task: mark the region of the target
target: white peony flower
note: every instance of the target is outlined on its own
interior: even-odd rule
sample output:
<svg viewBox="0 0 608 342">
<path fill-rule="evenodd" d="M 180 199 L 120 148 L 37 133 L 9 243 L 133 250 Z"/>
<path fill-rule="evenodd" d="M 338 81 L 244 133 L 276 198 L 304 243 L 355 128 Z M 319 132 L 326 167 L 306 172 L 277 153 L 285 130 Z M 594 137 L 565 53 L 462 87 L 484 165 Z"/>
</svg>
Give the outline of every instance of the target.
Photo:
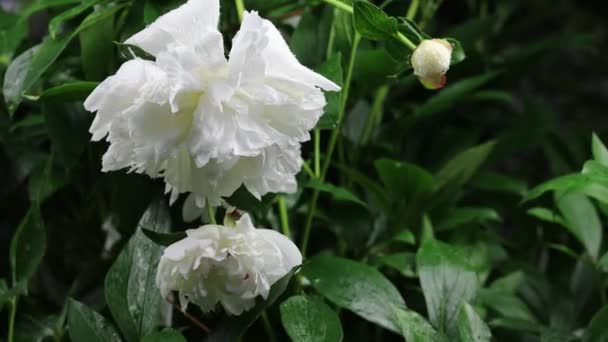
<svg viewBox="0 0 608 342">
<path fill-rule="evenodd" d="M 285 275 L 294 267 L 301 264 L 302 257 L 297 247 L 285 236 L 273 230 L 255 228 L 246 213 L 236 223 L 235 227 L 228 227 L 217 225 L 206 225 L 199 228 L 187 231 L 187 237 L 166 248 L 159 264 L 156 282 L 164 299 L 173 291 L 178 291 L 181 306 L 185 309 L 189 302 L 196 304 L 205 312 L 212 311 L 219 302 L 229 314 L 238 315 L 254 306 L 256 297 L 261 296 L 266 300 L 271 286 Z"/>
<path fill-rule="evenodd" d="M 222 197 L 230 196 L 242 183 L 257 198 L 268 192 L 292 192 L 296 190 L 295 176 L 301 168 L 300 143 L 309 139 L 309 131 L 316 125 L 326 103 L 322 90 L 339 91 L 337 85 L 300 64 L 290 50 L 279 32 L 270 21 L 260 18 L 256 12 L 245 13 L 241 27 L 232 42 L 229 58 L 225 57 L 223 38 L 217 28 L 219 16 L 219 0 L 191 0 L 182 6 L 162 16 L 145 29 L 128 39 L 125 43 L 137 46 L 155 57 L 155 61 L 136 59 L 127 62 L 113 75 L 100 84 L 85 101 L 85 109 L 98 112 L 90 129 L 95 141 L 107 138 L 111 145 L 103 158 L 103 171 L 123 169 L 156 177 L 163 177 L 172 202 L 182 193 L 193 192 L 196 206 L 202 208 L 207 200 L 213 205 L 219 205 Z"/>
<path fill-rule="evenodd" d="M 427 40 L 422 40 L 412 54 L 411 59 L 411 63 L 414 73 L 425 87 L 432 89 L 437 89 L 443 87 L 446 82 L 446 74 L 450 66 L 451 58 L 453 47 L 447 40 L 441 39 L 429 39 Z"/>
</svg>

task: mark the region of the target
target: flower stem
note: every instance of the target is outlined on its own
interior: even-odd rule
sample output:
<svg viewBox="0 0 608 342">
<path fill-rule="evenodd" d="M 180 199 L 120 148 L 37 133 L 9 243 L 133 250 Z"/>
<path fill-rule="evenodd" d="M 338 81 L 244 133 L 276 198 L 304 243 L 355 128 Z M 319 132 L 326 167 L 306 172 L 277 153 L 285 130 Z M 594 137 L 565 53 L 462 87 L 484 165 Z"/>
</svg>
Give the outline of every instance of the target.
<svg viewBox="0 0 608 342">
<path fill-rule="evenodd" d="M 412 0 L 408 8 L 407 15 L 406 13 L 406 18 L 410 20 L 413 20 L 416 15 L 419 5 L 419 0 Z"/>
<path fill-rule="evenodd" d="M 15 319 L 17 308 L 18 298 L 16 297 L 14 298 L 13 298 L 9 301 L 10 307 L 9 319 L 8 324 L 8 329 L 7 342 L 13 342 L 14 330 Z"/>
<path fill-rule="evenodd" d="M 314 133 L 314 174 L 316 178 L 319 178 L 320 174 L 320 130 L 315 128 Z"/>
<path fill-rule="evenodd" d="M 278 195 L 278 206 L 282 232 L 285 236 L 290 237 L 291 235 L 289 225 L 288 213 L 284 195 Z"/>
<path fill-rule="evenodd" d="M 406 46 L 412 50 L 415 50 L 417 46 L 410 40 L 404 35 L 400 32 L 398 32 L 395 34 L 395 38 L 401 42 Z"/>
<path fill-rule="evenodd" d="M 217 224 L 215 216 L 215 211 L 208 200 L 207 199 L 206 204 L 207 212 L 209 217 L 210 223 L 214 225 Z"/>
<path fill-rule="evenodd" d="M 339 0 L 322 0 L 325 2 L 337 8 L 352 14 L 354 13 L 353 8 L 349 5 Z"/>
<path fill-rule="evenodd" d="M 322 183 L 324 181 L 331 162 L 332 157 L 340 132 L 348 98 L 358 46 L 361 38 L 359 34 L 355 33 L 351 50 L 347 72 L 342 92 L 341 101 L 336 126 L 332 132 L 332 133 L 321 172 L 319 178 Z M 305 225 L 303 238 L 300 250 L 305 258 L 310 237 L 310 233 L 319 195 L 319 189 L 314 189 Z"/>
<path fill-rule="evenodd" d="M 235 0 L 235 2 L 237 13 L 239 20 L 239 22 L 242 22 L 244 13 L 245 11 L 245 7 L 243 1 L 244 0 Z"/>
<path fill-rule="evenodd" d="M 309 177 L 313 179 L 317 177 L 316 176 L 308 163 L 304 160 L 302 166 L 305 171 L 309 176 Z"/>
<path fill-rule="evenodd" d="M 366 145 L 370 139 L 373 129 L 374 125 L 378 123 L 378 119 L 382 112 L 385 100 L 388 94 L 389 89 L 389 85 L 383 85 L 376 91 L 373 104 L 369 115 L 367 116 L 365 125 L 362 133 L 359 139 L 358 145 Z"/>
</svg>

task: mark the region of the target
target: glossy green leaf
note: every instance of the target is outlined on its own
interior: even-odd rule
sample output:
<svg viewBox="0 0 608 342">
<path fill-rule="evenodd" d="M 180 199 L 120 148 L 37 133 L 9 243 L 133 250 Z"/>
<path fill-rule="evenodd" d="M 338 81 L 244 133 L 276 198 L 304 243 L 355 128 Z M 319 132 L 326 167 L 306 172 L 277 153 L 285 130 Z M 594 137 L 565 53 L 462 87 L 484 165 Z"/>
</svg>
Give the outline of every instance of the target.
<svg viewBox="0 0 608 342">
<path fill-rule="evenodd" d="M 437 224 L 437 231 L 443 231 L 453 229 L 463 225 L 474 223 L 480 224 L 484 224 L 488 222 L 502 222 L 502 219 L 499 213 L 495 210 L 491 208 L 475 207 L 465 207 L 461 208 L 456 208 L 447 213 L 446 218 Z"/>
<path fill-rule="evenodd" d="M 351 260 L 328 256 L 317 256 L 304 265 L 301 274 L 308 279 L 316 290 L 336 305 L 349 310 L 363 318 L 395 332 L 401 331 L 395 324 L 393 318 L 393 313 L 388 303 L 399 305 L 406 305 L 395 286 L 378 271 L 370 266 Z"/>
<path fill-rule="evenodd" d="M 39 206 L 33 205 L 22 220 L 12 238 L 10 246 L 10 262 L 12 274 L 13 285 L 23 282 L 27 282 L 35 273 L 45 254 L 46 248 L 46 234 Z"/>
<path fill-rule="evenodd" d="M 220 325 L 213 328 L 205 341 L 210 342 L 238 341 L 252 324 L 256 321 L 263 311 L 274 303 L 286 289 L 294 273 L 300 266 L 295 267 L 272 286 L 267 298 L 265 300 L 260 297 L 257 298 L 255 307 L 238 316 L 228 316 L 222 319 Z"/>
<path fill-rule="evenodd" d="M 13 114 L 21 102 L 23 95 L 28 93 L 42 75 L 55 61 L 67 46 L 69 42 L 83 30 L 113 15 L 127 5 L 114 5 L 93 13 L 86 17 L 80 25 L 73 31 L 62 36 L 61 38 L 55 39 L 48 37 L 40 45 L 28 50 L 15 59 L 9 66 L 5 75 L 4 82 L 4 96 L 10 113 Z"/>
<path fill-rule="evenodd" d="M 358 204 L 366 208 L 366 203 L 361 200 L 356 196 L 346 189 L 341 187 L 326 183 L 322 183 L 316 179 L 312 179 L 303 186 L 314 189 L 331 194 L 335 200 L 346 201 Z"/>
<path fill-rule="evenodd" d="M 598 259 L 602 238 L 602 227 L 600 219 L 592 202 L 584 195 L 573 193 L 567 193 L 562 195 L 558 193 L 556 196 L 556 203 L 567 225 L 566 228 L 577 237 L 577 238 L 585 247 L 590 256 L 594 259 Z"/>
<path fill-rule="evenodd" d="M 137 231 L 131 238 L 110 269 L 105 280 L 105 294 L 106 302 L 113 316 L 124 336 L 131 342 L 136 341 L 154 331 L 159 322 L 161 306 L 163 301 L 155 282 L 157 267 L 162 251 L 161 247 L 148 239 L 142 231 L 142 227 L 160 233 L 167 233 L 170 229 L 170 218 L 168 209 L 162 201 L 152 203 L 141 219 Z"/>
<path fill-rule="evenodd" d="M 414 111 L 414 117 L 417 118 L 428 117 L 435 114 L 446 111 L 465 99 L 467 95 L 478 89 L 496 77 L 499 73 L 495 72 L 489 72 L 484 74 L 479 75 L 468 78 L 462 79 L 452 82 L 446 87 L 430 98 Z"/>
<path fill-rule="evenodd" d="M 496 141 L 491 141 L 465 150 L 461 152 L 448 161 L 435 175 L 435 189 L 438 191 L 445 187 L 460 187 L 469 181 L 488 157 L 494 148 Z"/>
<path fill-rule="evenodd" d="M 316 128 L 321 129 L 331 129 L 335 128 L 338 118 L 342 92 L 325 92 L 326 104 L 324 108 L 324 113 L 317 124 Z M 318 72 L 339 86 L 343 86 L 343 80 L 342 57 L 340 53 L 335 54 L 317 69 Z"/>
<path fill-rule="evenodd" d="M 595 314 L 585 329 L 582 341 L 586 342 L 604 342 L 608 341 L 608 306 L 604 306 L 597 312 Z"/>
<path fill-rule="evenodd" d="M 148 229 L 142 227 L 142 231 L 146 237 L 157 244 L 161 246 L 168 246 L 174 243 L 187 237 L 186 232 L 162 233 Z"/>
<path fill-rule="evenodd" d="M 353 17 L 354 27 L 361 36 L 368 39 L 377 40 L 384 40 L 391 39 L 398 33 L 398 23 L 396 19 L 389 16 L 381 9 L 371 3 L 363 1 L 358 1 L 354 3 L 353 9 L 354 11 Z"/>
<path fill-rule="evenodd" d="M 187 342 L 186 338 L 179 332 L 175 330 L 169 328 L 159 332 L 155 332 L 142 338 L 140 342 Z"/>
<path fill-rule="evenodd" d="M 62 102 L 75 101 L 84 101 L 88 96 L 99 84 L 98 82 L 77 81 L 75 82 L 67 83 L 62 85 L 46 89 L 36 99 L 45 100 L 64 101 Z"/>
<path fill-rule="evenodd" d="M 551 223 L 555 223 L 566 227 L 567 225 L 562 216 L 559 214 L 546 208 L 540 207 L 535 207 L 528 210 L 527 213 L 532 216 L 544 221 Z"/>
<path fill-rule="evenodd" d="M 490 342 L 492 335 L 488 327 L 475 311 L 467 302 L 463 302 L 460 311 L 458 319 L 458 330 L 461 341 L 474 342 Z"/>
<path fill-rule="evenodd" d="M 68 299 L 68 318 L 69 334 L 72 341 L 77 342 L 119 342 L 122 340 L 110 322 L 97 312 L 85 305 L 73 299 Z"/>
<path fill-rule="evenodd" d="M 604 166 L 608 166 L 608 150 L 598 136 L 594 133 L 592 136 L 592 150 L 593 158 L 598 162 Z"/>
<path fill-rule="evenodd" d="M 407 309 L 393 306 L 393 308 L 397 324 L 400 328 L 403 336 L 407 342 L 426 342 L 430 341 L 437 342 L 444 342 L 449 340 L 444 335 L 440 333 L 423 317 L 414 311 Z"/>
<path fill-rule="evenodd" d="M 582 193 L 587 195 L 604 203 L 608 203 L 608 186 L 597 182 L 595 176 L 587 174 L 570 174 L 555 178 L 538 185 L 529 191 L 523 201 L 528 201 L 539 197 L 545 193 L 552 191 L 556 192 L 557 191 L 565 193 L 570 192 Z"/>
<path fill-rule="evenodd" d="M 440 332 L 445 332 L 451 340 L 458 335 L 458 315 L 462 301 L 468 302 L 473 300 L 479 286 L 479 280 L 475 269 L 469 262 L 462 250 L 454 246 L 432 239 L 427 239 L 422 245 L 417 254 L 417 267 L 421 285 L 423 291 L 430 320 L 433 325 L 438 328 Z"/>
<path fill-rule="evenodd" d="M 389 267 L 396 270 L 404 276 L 413 278 L 417 276 L 416 271 L 416 255 L 411 252 L 401 252 L 397 253 L 375 257 L 373 260 L 383 266 Z"/>
<path fill-rule="evenodd" d="M 286 331 L 293 342 L 337 342 L 342 341 L 343 335 L 341 324 L 337 314 L 326 304 L 319 298 L 307 296 L 294 296 L 283 302 L 280 307 L 281 320 Z"/>
<path fill-rule="evenodd" d="M 404 162 L 386 159 L 379 159 L 374 162 L 375 168 L 381 180 L 384 184 L 388 192 L 396 199 L 402 198 L 408 201 L 412 201 L 422 195 L 431 193 L 434 181 L 433 176 L 426 170 L 416 165 Z"/>
<path fill-rule="evenodd" d="M 85 0 L 80 4 L 69 9 L 53 17 L 53 19 L 49 22 L 48 31 L 51 37 L 55 39 L 60 32 L 65 21 L 67 21 L 78 16 L 86 11 L 101 0 Z"/>
<path fill-rule="evenodd" d="M 457 40 L 453 38 L 446 38 L 447 41 L 451 44 L 453 49 L 452 51 L 450 65 L 451 66 L 455 65 L 463 61 L 466 57 L 465 51 L 464 50 L 460 42 Z"/>
</svg>

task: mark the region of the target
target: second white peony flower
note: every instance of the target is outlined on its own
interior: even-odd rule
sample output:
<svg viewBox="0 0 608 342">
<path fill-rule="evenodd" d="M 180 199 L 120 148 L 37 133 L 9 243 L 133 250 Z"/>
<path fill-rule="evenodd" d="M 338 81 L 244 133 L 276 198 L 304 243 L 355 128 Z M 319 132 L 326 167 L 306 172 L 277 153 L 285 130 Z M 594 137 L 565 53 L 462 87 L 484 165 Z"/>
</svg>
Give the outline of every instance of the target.
<svg viewBox="0 0 608 342">
<path fill-rule="evenodd" d="M 183 310 L 191 302 L 199 306 L 205 312 L 212 311 L 219 303 L 229 314 L 238 315 L 254 306 L 256 297 L 267 298 L 271 286 L 302 262 L 302 257 L 297 247 L 285 236 L 273 230 L 255 228 L 246 213 L 237 221 L 234 227 L 215 225 L 206 225 L 199 228 L 187 231 L 187 237 L 166 248 L 159 264 L 156 281 L 164 299 L 173 291 L 177 291 Z"/>
<path fill-rule="evenodd" d="M 294 192 L 297 186 L 295 176 L 301 168 L 300 143 L 309 139 L 309 131 L 316 125 L 326 103 L 322 90 L 339 91 L 339 87 L 331 81 L 301 65 L 289 49 L 280 33 L 270 21 L 260 18 L 256 12 L 245 13 L 241 27 L 232 42 L 229 58 L 225 57 L 223 37 L 217 29 L 219 17 L 219 0 L 191 0 L 184 5 L 162 16 L 145 29 L 128 39 L 125 43 L 137 46 L 156 58 L 152 61 L 136 58 L 125 63 L 115 74 L 101 83 L 85 102 L 85 109 L 98 112 L 90 129 L 94 141 L 106 138 L 111 144 L 102 161 L 103 171 L 123 169 L 163 178 L 172 202 L 182 193 L 192 193 L 197 207 L 202 208 L 207 201 L 213 205 L 219 205 L 222 197 L 228 197 L 242 184 L 257 198 L 269 192 Z"/>
</svg>

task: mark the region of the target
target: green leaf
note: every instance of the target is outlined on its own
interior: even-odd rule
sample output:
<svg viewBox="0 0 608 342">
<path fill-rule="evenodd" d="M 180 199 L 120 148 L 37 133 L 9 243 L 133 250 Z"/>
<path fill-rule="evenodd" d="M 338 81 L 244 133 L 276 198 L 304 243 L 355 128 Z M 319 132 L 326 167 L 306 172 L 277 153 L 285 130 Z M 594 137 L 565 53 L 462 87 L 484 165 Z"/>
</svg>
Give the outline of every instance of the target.
<svg viewBox="0 0 608 342">
<path fill-rule="evenodd" d="M 81 58 L 82 68 L 85 74 L 87 80 L 100 81 L 115 71 L 114 63 L 115 55 L 115 45 L 113 42 L 116 30 L 114 16 L 108 16 L 103 19 L 98 21 L 94 24 L 79 32 L 78 37 L 80 44 Z"/>
<path fill-rule="evenodd" d="M 509 193 L 515 194 L 523 197 L 527 192 L 527 184 L 522 180 L 500 174 L 491 172 L 480 172 L 472 181 L 472 186 L 480 190 L 496 192 Z"/>
<path fill-rule="evenodd" d="M 46 234 L 39 207 L 34 204 L 22 220 L 11 241 L 10 250 L 10 261 L 12 272 L 13 285 L 23 282 L 27 282 L 35 273 L 44 256 L 46 249 Z"/>
<path fill-rule="evenodd" d="M 161 246 L 168 246 L 174 243 L 187 237 L 186 232 L 161 233 L 148 229 L 142 227 L 142 231 L 146 237 L 157 244 Z"/>
<path fill-rule="evenodd" d="M 374 257 L 373 261 L 380 264 L 391 268 L 396 270 L 402 274 L 403 276 L 413 278 L 417 276 L 415 268 L 416 264 L 416 254 L 409 252 L 403 252 Z"/>
<path fill-rule="evenodd" d="M 64 84 L 44 90 L 36 99 L 47 100 L 51 100 L 63 102 L 78 101 L 84 101 L 88 96 L 99 84 L 98 82 L 77 81 Z"/>
<path fill-rule="evenodd" d="M 442 334 L 436 331 L 426 319 L 414 311 L 407 309 L 397 307 L 393 305 L 393 308 L 397 324 L 401 329 L 401 333 L 407 342 L 442 342 L 447 341 L 447 338 Z"/>
<path fill-rule="evenodd" d="M 119 342 L 121 341 L 120 337 L 112 325 L 101 315 L 87 306 L 73 299 L 68 299 L 68 318 L 69 334 L 72 341 L 77 342 L 110 342 L 114 341 Z"/>
<path fill-rule="evenodd" d="M 460 102 L 466 99 L 467 95 L 471 93 L 490 81 L 498 75 L 498 72 L 489 72 L 487 73 L 468 78 L 462 79 L 452 83 L 430 98 L 414 111 L 414 118 L 428 117 L 434 114 L 446 111 Z"/>
<path fill-rule="evenodd" d="M 502 219 L 499 213 L 495 210 L 491 208 L 475 207 L 466 207 L 462 208 L 455 208 L 448 213 L 444 220 L 440 221 L 436 226 L 436 231 L 444 231 L 456 228 L 460 226 L 473 223 L 484 224 L 490 221 L 497 222 L 502 222 Z"/>
<path fill-rule="evenodd" d="M 155 283 L 157 267 L 162 252 L 161 247 L 146 238 L 142 230 L 143 226 L 152 231 L 161 233 L 168 232 L 170 228 L 170 217 L 167 206 L 161 200 L 152 203 L 141 219 L 137 230 L 111 267 L 105 279 L 105 294 L 106 302 L 115 320 L 128 341 L 134 342 L 154 331 L 159 322 L 162 299 Z"/>
<path fill-rule="evenodd" d="M 53 156 L 60 164 L 68 169 L 81 162 L 80 158 L 88 143 L 90 138 L 87 128 L 91 126 L 92 117 L 83 107 L 81 102 L 73 102 L 69 103 L 50 100 L 42 101 L 42 109 L 45 119 L 45 124 L 51 143 L 51 148 Z"/>
<path fill-rule="evenodd" d="M 608 341 L 608 306 L 604 306 L 597 312 L 591 320 L 584 332 L 583 338 L 583 342 L 604 342 Z"/>
<path fill-rule="evenodd" d="M 540 207 L 534 207 L 527 211 L 528 214 L 541 220 L 546 222 L 558 224 L 567 227 L 567 225 L 562 216 L 557 213 L 546 208 Z"/>
<path fill-rule="evenodd" d="M 317 124 L 316 128 L 321 129 L 332 129 L 336 127 L 339 114 L 342 91 L 337 92 L 325 92 L 326 104 L 324 108 L 324 113 Z M 323 64 L 319 67 L 317 71 L 328 79 L 332 81 L 339 86 L 343 85 L 342 57 L 340 53 L 336 53 Z"/>
<path fill-rule="evenodd" d="M 432 239 L 427 239 L 422 245 L 417 254 L 417 268 L 430 320 L 433 325 L 438 328 L 440 332 L 445 332 L 450 339 L 455 339 L 458 334 L 458 315 L 462 301 L 468 302 L 473 300 L 479 286 L 479 281 L 475 269 L 469 262 L 462 250 L 454 246 Z"/>
<path fill-rule="evenodd" d="M 592 138 L 592 152 L 594 160 L 595 160 L 604 166 L 608 166 L 608 150 L 601 140 L 599 138 L 595 133 L 593 133 Z"/>
<path fill-rule="evenodd" d="M 347 309 L 367 320 L 395 332 L 401 331 L 394 323 L 392 310 L 386 303 L 391 303 L 404 306 L 405 302 L 394 285 L 377 270 L 367 265 L 351 260 L 328 256 L 317 256 L 304 265 L 301 274 L 310 280 L 313 287 L 321 294 L 336 305 Z"/>
<path fill-rule="evenodd" d="M 598 267 L 604 272 L 608 273 L 608 252 L 607 252 L 599 259 L 598 263 Z"/>
<path fill-rule="evenodd" d="M 556 203 L 566 223 L 566 227 L 585 247 L 590 256 L 596 261 L 598 257 L 602 240 L 602 225 L 596 210 L 593 204 L 586 196 L 575 193 L 567 193 L 563 195 L 556 194 Z"/>
<path fill-rule="evenodd" d="M 314 67 L 320 64 L 324 61 L 326 55 L 333 14 L 332 8 L 328 8 L 317 15 L 311 11 L 306 11 L 302 16 L 290 39 L 289 44 L 291 50 L 297 58 L 299 62 L 306 66 Z"/>
<path fill-rule="evenodd" d="M 488 327 L 471 306 L 467 303 L 463 301 L 458 319 L 458 328 L 461 341 L 474 342 L 480 342 L 491 341 L 491 333 Z"/>
<path fill-rule="evenodd" d="M 342 341 L 343 335 L 341 323 L 336 313 L 318 297 L 302 296 L 294 296 L 283 302 L 280 307 L 281 319 L 287 333 L 293 342 L 337 342 Z"/>
<path fill-rule="evenodd" d="M 344 201 L 355 203 L 360 205 L 364 207 L 367 207 L 366 203 L 361 200 L 349 191 L 347 189 L 330 184 L 326 183 L 322 183 L 317 179 L 312 179 L 303 186 L 314 189 L 331 194 L 334 199 Z"/>
<path fill-rule="evenodd" d="M 450 187 L 458 188 L 468 182 L 483 163 L 488 158 L 496 143 L 495 141 L 490 141 L 485 143 L 468 149 L 458 154 L 450 160 L 439 170 L 435 176 L 435 191 L 438 192 L 443 188 Z"/>
<path fill-rule="evenodd" d="M 60 32 L 61 29 L 64 22 L 76 17 L 90 8 L 101 0 L 86 0 L 80 4 L 69 9 L 53 17 L 49 23 L 48 28 L 49 34 L 54 40 Z"/>
<path fill-rule="evenodd" d="M 9 66 L 5 75 L 4 82 L 4 96 L 11 115 L 14 113 L 21 102 L 23 95 L 29 92 L 39 79 L 44 72 L 51 66 L 67 46 L 70 41 L 82 31 L 91 26 L 109 17 L 126 6 L 125 4 L 106 7 L 99 11 L 94 12 L 85 18 L 78 28 L 58 39 L 48 37 L 39 45 L 25 52 L 15 59 Z"/>
<path fill-rule="evenodd" d="M 148 25 L 155 21 L 160 15 L 161 14 L 159 10 L 158 6 L 154 1 L 150 0 L 146 0 L 144 4 L 144 22 L 147 26 Z"/>
<path fill-rule="evenodd" d="M 561 176 L 540 184 L 529 191 L 523 201 L 528 201 L 539 197 L 545 193 L 551 191 L 566 193 L 571 192 L 582 193 L 604 203 L 608 203 L 608 188 L 605 184 L 598 183 L 597 175 L 587 174 L 570 174 Z"/>
<path fill-rule="evenodd" d="M 434 180 L 432 175 L 424 169 L 416 165 L 404 162 L 386 159 L 380 159 L 373 162 L 380 179 L 384 184 L 388 192 L 392 195 L 394 199 L 403 199 L 407 202 L 413 201 L 422 195 L 429 194 L 432 190 Z"/>
<path fill-rule="evenodd" d="M 480 302 L 506 318 L 515 319 L 523 321 L 528 321 L 534 323 L 538 322 L 526 304 L 518 297 L 515 294 L 506 292 L 498 289 L 493 288 L 491 289 L 481 289 L 478 294 Z"/>
<path fill-rule="evenodd" d="M 383 40 L 392 39 L 398 32 L 398 23 L 396 19 L 389 16 L 381 9 L 370 3 L 363 1 L 356 1 L 353 8 L 354 12 L 353 17 L 354 27 L 362 37 L 373 40 Z"/>
<path fill-rule="evenodd" d="M 184 336 L 179 332 L 175 330 L 169 328 L 159 332 L 155 332 L 142 338 L 141 342 L 187 342 Z"/>
<path fill-rule="evenodd" d="M 260 297 L 257 298 L 255 307 L 238 316 L 228 316 L 222 319 L 220 325 L 212 329 L 211 333 L 208 336 L 206 342 L 215 342 L 236 341 L 240 340 L 243 335 L 252 324 L 253 324 L 266 308 L 272 305 L 286 289 L 294 273 L 300 266 L 296 266 L 272 286 L 268 296 L 265 300 Z"/>
<path fill-rule="evenodd" d="M 460 42 L 457 40 L 453 38 L 445 38 L 452 46 L 453 50 L 452 51 L 450 65 L 451 66 L 455 65 L 463 61 L 466 57 L 466 55 L 462 46 Z"/>
</svg>

